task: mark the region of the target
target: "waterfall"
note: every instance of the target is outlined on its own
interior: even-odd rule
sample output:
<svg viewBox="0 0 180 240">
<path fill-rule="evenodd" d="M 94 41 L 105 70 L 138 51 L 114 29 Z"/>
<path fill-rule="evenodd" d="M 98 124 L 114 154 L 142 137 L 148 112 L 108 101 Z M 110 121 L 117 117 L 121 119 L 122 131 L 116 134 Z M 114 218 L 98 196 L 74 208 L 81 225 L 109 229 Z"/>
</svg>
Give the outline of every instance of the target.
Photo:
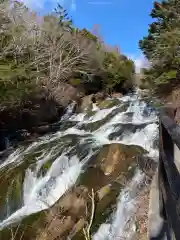
<svg viewBox="0 0 180 240">
<path fill-rule="evenodd" d="M 128 145 L 137 145 L 142 147 L 148 152 L 148 156 L 157 159 L 158 157 L 158 149 L 154 147 L 154 142 L 157 138 L 158 134 L 158 125 L 157 112 L 149 107 L 137 94 L 126 96 L 118 99 L 119 103 L 112 107 L 100 110 L 97 106 L 93 106 L 92 116 L 85 112 L 77 114 L 73 114 L 73 110 L 75 106 L 74 102 L 69 106 L 65 114 L 61 119 L 58 131 L 39 138 L 29 146 L 23 145 L 10 154 L 4 162 L 0 164 L 0 174 L 16 171 L 20 174 L 23 172 L 22 193 L 22 199 L 21 207 L 17 206 L 17 208 L 10 211 L 5 216 L 1 216 L 0 228 L 2 229 L 10 224 L 18 221 L 34 213 L 47 209 L 58 201 L 61 196 L 76 183 L 79 177 L 86 168 L 87 164 L 91 159 L 104 144 L 121 143 Z M 125 224 L 131 219 L 134 212 L 136 195 L 139 183 L 144 180 L 144 175 L 138 170 L 130 183 L 123 191 L 119 192 L 119 196 L 117 199 L 117 209 L 112 216 L 111 223 L 104 222 L 93 236 L 93 240 L 109 239 L 117 239 L 116 237 L 122 236 L 125 232 Z M 127 234 L 125 239 L 130 239 L 131 231 Z M 3 193 L 8 197 L 8 191 Z M 8 204 L 7 199 L 4 204 Z M 133 222 L 131 224 L 133 229 Z"/>
<path fill-rule="evenodd" d="M 70 116 L 71 118 L 71 116 L 73 113 L 76 106 L 76 102 L 74 101 L 72 101 L 67 107 L 65 113 L 61 118 L 61 122 L 63 120 L 67 120 Z"/>
</svg>

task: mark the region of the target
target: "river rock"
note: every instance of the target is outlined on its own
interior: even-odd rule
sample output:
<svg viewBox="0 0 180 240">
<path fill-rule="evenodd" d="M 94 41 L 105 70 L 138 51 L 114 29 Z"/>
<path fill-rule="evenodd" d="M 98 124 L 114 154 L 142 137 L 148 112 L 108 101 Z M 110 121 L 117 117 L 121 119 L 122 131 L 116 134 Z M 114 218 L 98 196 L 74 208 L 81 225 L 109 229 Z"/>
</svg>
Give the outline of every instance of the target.
<svg viewBox="0 0 180 240">
<path fill-rule="evenodd" d="M 74 237 L 78 238 L 79 237 L 77 236 L 82 234 L 80 233 L 85 225 L 86 224 L 86 220 L 83 218 L 81 218 L 73 227 L 69 235 L 69 239 L 74 239 Z"/>
<path fill-rule="evenodd" d="M 18 173 L 17 168 L 14 168 L 14 172 L 10 172 L 7 174 L 2 175 L 3 174 L 1 170 L 0 172 L 1 176 L 3 176 L 3 179 L 1 185 L 0 208 L 0 221 L 5 218 L 5 216 L 12 213 L 21 207 L 22 201 L 23 177 L 25 176 L 21 173 Z M 6 191 L 7 187 L 8 189 L 8 194 Z"/>
<path fill-rule="evenodd" d="M 126 145 L 114 143 L 113 144 L 107 145 L 104 146 L 101 150 L 97 158 L 97 161 L 100 165 L 101 170 L 103 171 L 105 175 L 109 175 L 113 173 L 114 172 L 118 172 L 127 171 L 129 166 L 134 160 L 137 157 L 141 155 L 146 152 L 142 147 L 133 145 Z"/>
<path fill-rule="evenodd" d="M 81 184 L 87 187 L 89 191 L 93 188 L 96 191 L 98 191 L 105 186 L 105 188 L 108 192 L 109 185 L 123 174 L 126 173 L 131 174 L 134 170 L 138 163 L 139 158 L 146 152 L 142 147 L 133 145 L 129 145 L 129 146 L 117 143 L 113 143 L 108 145 L 104 145 L 100 150 L 98 154 L 91 159 L 91 165 L 87 169 L 87 170 L 82 173 L 79 180 Z M 100 196 L 103 195 L 101 191 Z"/>
<path fill-rule="evenodd" d="M 62 107 L 67 107 L 67 105 L 68 105 L 70 101 L 74 100 L 75 101 L 79 100 L 79 92 L 76 88 L 69 84 L 65 83 L 60 83 L 62 84 L 58 87 L 52 90 L 51 93 L 54 99 L 58 104 L 64 106 Z"/>
<path fill-rule="evenodd" d="M 5 136 L 7 135 L 4 135 L 4 134 L 0 132 L 0 152 L 1 152 L 8 148 L 10 145 L 9 139 Z"/>
<path fill-rule="evenodd" d="M 61 198 L 59 200 L 54 206 L 50 208 L 50 211 L 46 211 L 46 224 L 48 227 L 39 231 L 39 236 L 38 240 L 44 240 L 55 239 L 58 237 L 61 239 L 67 239 L 68 235 L 72 235 L 76 234 L 82 229 L 85 224 L 85 219 L 87 219 L 88 215 L 87 209 L 89 200 L 87 187 L 83 186 L 79 186 L 75 188 L 73 188 L 68 192 Z"/>
<path fill-rule="evenodd" d="M 93 94 L 86 96 L 82 98 L 81 102 L 80 111 L 89 110 L 93 109 L 92 108 L 92 100 Z"/>
<path fill-rule="evenodd" d="M 96 101 L 97 103 L 102 101 L 106 99 L 107 95 L 105 92 L 99 92 L 94 95 L 95 99 L 95 103 Z"/>
<path fill-rule="evenodd" d="M 110 95 L 114 98 L 119 98 L 123 97 L 123 94 L 121 93 L 115 93 L 117 92 L 111 94 L 113 95 Z"/>
<path fill-rule="evenodd" d="M 41 125 L 43 126 L 39 126 L 35 128 L 31 128 L 34 130 L 32 131 L 40 135 L 43 134 L 45 134 L 51 131 L 51 126 L 49 125 Z"/>
<path fill-rule="evenodd" d="M 97 105 L 100 109 L 110 108 L 119 104 L 121 102 L 116 98 L 112 99 L 108 99 L 104 100 Z"/>
<path fill-rule="evenodd" d="M 104 186 L 99 190 L 97 192 L 98 198 L 99 200 L 103 199 L 106 195 L 110 193 L 111 189 L 111 185 L 109 184 Z"/>
</svg>

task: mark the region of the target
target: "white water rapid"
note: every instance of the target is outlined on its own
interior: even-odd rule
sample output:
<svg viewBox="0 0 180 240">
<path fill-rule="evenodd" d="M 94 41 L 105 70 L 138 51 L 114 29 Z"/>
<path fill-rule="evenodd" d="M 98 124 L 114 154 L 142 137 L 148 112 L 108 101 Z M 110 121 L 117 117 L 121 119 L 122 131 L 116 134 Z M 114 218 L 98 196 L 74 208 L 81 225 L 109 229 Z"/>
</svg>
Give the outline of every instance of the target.
<svg viewBox="0 0 180 240">
<path fill-rule="evenodd" d="M 0 228 L 2 229 L 10 224 L 18 221 L 31 214 L 47 209 L 51 206 L 69 189 L 74 185 L 90 160 L 93 155 L 105 144 L 118 143 L 138 145 L 148 151 L 148 156 L 156 160 L 158 156 L 158 150 L 154 143 L 158 135 L 158 130 L 157 113 L 148 106 L 137 94 L 123 97 L 118 99 L 120 103 L 110 108 L 100 109 L 94 104 L 92 114 L 85 113 L 75 114 L 69 116 L 69 112 L 64 115 L 59 124 L 59 130 L 55 133 L 44 136 L 39 138 L 28 146 L 23 145 L 14 151 L 0 166 L 1 174 L 2 179 L 4 174 L 14 172 L 20 175 L 20 171 L 23 177 L 20 201 L 20 205 L 15 207 L 9 211 L 4 210 L 0 218 Z M 104 222 L 93 237 L 93 240 L 113 240 L 126 235 L 127 240 L 131 239 L 131 231 L 126 232 L 126 222 L 130 224 L 133 231 L 133 222 L 131 223 L 132 216 L 135 212 L 135 201 L 138 189 L 138 185 L 144 178 L 142 171 L 137 171 L 130 184 L 118 194 L 116 211 L 112 214 L 111 219 L 108 223 Z M 71 108 L 75 107 L 71 104 Z"/>
</svg>

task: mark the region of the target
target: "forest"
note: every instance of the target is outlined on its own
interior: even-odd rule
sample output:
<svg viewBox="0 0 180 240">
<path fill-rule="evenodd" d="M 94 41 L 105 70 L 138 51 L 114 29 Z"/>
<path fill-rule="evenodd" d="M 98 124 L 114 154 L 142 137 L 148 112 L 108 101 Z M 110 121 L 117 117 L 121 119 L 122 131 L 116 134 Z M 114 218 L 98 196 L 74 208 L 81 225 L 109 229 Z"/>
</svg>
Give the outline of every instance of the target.
<svg viewBox="0 0 180 240">
<path fill-rule="evenodd" d="M 40 16 L 26 7 L 23 3 L 16 1 L 12 4 L 10 0 L 1 1 L 0 8 L 0 102 L 1 109 L 5 107 L 19 106 L 30 96 L 45 88 L 52 98 L 57 95 L 63 95 L 63 88 L 64 84 L 69 84 L 77 89 L 80 86 L 81 91 L 85 94 L 95 93 L 99 91 L 109 92 L 127 90 L 132 89 L 135 70 L 133 61 L 121 53 L 118 47 L 108 46 L 99 36 L 92 33 L 86 29 L 78 29 L 73 24 L 73 20 L 68 16 L 68 12 L 60 5 L 58 4 L 54 12 L 45 16 Z"/>
</svg>

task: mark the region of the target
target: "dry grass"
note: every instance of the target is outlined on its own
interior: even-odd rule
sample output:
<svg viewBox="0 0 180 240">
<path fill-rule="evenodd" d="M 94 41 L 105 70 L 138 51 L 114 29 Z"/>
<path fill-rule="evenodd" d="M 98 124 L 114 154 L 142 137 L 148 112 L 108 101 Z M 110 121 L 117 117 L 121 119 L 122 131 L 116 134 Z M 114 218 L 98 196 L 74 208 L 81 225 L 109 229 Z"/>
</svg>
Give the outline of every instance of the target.
<svg viewBox="0 0 180 240">
<path fill-rule="evenodd" d="M 15 230 L 14 232 L 12 228 L 10 229 L 11 233 L 11 239 L 9 240 L 16 240 L 17 238 L 17 234 L 20 227 L 20 223 L 19 223 L 16 229 Z M 23 240 L 24 235 L 24 231 L 23 230 L 19 238 L 17 239 L 19 240 Z"/>
<path fill-rule="evenodd" d="M 91 200 L 91 206 L 92 204 L 91 209 L 91 214 L 89 223 L 86 228 L 83 228 L 83 232 L 84 234 L 85 240 L 91 240 L 91 237 L 90 232 L 94 217 L 95 207 L 95 196 L 93 188 L 92 191 L 91 195 L 89 195 L 89 196 Z"/>
</svg>

